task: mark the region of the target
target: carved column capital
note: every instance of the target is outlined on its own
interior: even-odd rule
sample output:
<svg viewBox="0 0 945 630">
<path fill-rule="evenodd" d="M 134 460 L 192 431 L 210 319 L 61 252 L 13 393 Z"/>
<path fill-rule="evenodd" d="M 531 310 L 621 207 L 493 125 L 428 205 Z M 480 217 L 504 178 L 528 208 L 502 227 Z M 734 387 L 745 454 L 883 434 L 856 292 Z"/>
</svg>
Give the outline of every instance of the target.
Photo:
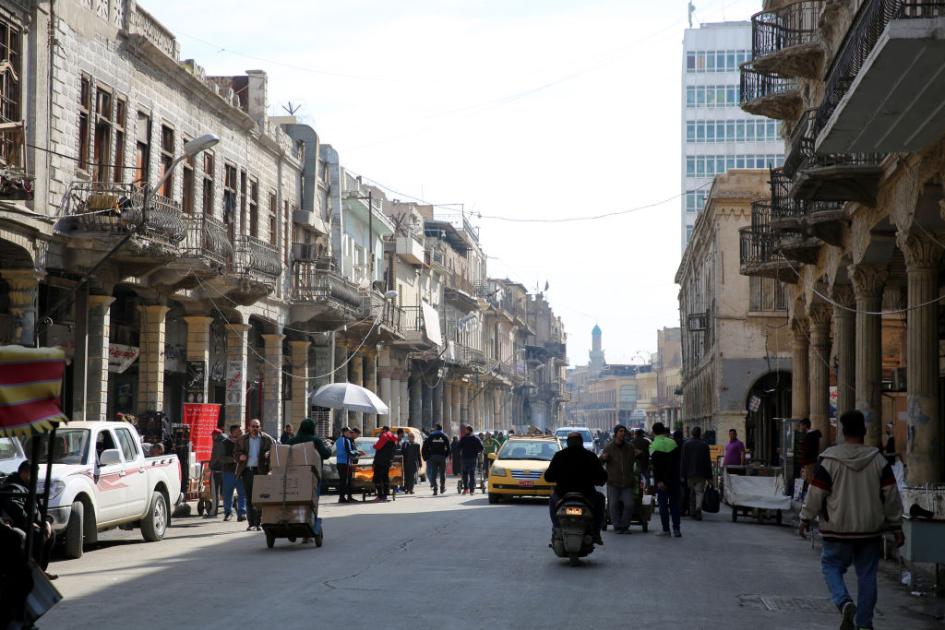
<svg viewBox="0 0 945 630">
<path fill-rule="evenodd" d="M 862 299 L 879 298 L 882 294 L 885 285 L 888 278 L 888 273 L 886 269 L 880 266 L 865 264 L 854 264 L 848 266 L 848 270 L 853 286 L 854 291 L 856 296 Z"/>
<path fill-rule="evenodd" d="M 801 339 L 806 342 L 809 336 L 810 322 L 804 318 L 795 317 L 791 321 L 791 326 L 795 339 Z"/>
<path fill-rule="evenodd" d="M 936 269 L 942 254 L 942 247 L 925 233 L 916 231 L 909 231 L 904 233 L 900 231 L 897 235 L 897 245 L 902 251 L 906 261 L 908 271 L 932 270 Z"/>
<path fill-rule="evenodd" d="M 851 310 L 855 304 L 855 294 L 852 285 L 836 285 L 832 292 L 832 298 L 835 303 L 834 308 L 835 312 L 848 313 L 852 314 Z"/>
</svg>

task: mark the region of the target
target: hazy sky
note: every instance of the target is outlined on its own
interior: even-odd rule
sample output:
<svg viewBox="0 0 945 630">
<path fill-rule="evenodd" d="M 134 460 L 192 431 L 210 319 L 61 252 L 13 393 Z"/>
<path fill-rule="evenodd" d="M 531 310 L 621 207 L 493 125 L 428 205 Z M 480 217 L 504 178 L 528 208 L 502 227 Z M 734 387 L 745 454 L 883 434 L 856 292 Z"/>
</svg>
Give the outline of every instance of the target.
<svg viewBox="0 0 945 630">
<path fill-rule="evenodd" d="M 235 2 L 231 0 L 142 0 L 142 4 L 177 35 L 184 58 L 192 57 L 211 74 L 233 74 L 256 68 L 268 72 L 271 113 L 280 115 L 286 102 L 301 105 L 300 118 L 314 126 L 322 140 L 338 149 L 344 166 L 402 194 L 435 203 L 463 203 L 466 210 L 476 212 L 491 276 L 509 276 L 531 288 L 549 283 L 548 298 L 566 324 L 571 364 L 586 364 L 592 326 L 600 323 L 609 362 L 632 362 L 656 350 L 656 328 L 678 325 L 677 288 L 673 280 L 679 260 L 679 199 L 639 212 L 592 222 L 547 224 L 505 222 L 485 217 L 544 218 L 587 216 L 649 204 L 679 195 L 681 44 L 688 9 L 685 0 L 368 0 Z M 695 22 L 746 19 L 761 6 L 760 0 L 697 0 Z"/>
</svg>

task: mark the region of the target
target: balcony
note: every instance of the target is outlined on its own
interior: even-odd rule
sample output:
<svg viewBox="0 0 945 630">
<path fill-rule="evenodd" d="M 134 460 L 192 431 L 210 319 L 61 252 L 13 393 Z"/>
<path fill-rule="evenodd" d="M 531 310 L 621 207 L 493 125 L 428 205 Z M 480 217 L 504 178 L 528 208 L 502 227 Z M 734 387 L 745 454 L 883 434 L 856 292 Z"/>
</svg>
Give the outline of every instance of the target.
<svg viewBox="0 0 945 630">
<path fill-rule="evenodd" d="M 825 3 L 821 0 L 802 0 L 776 9 L 760 12 L 752 16 L 752 66 L 755 71 L 778 75 L 783 77 L 818 78 L 824 54 L 819 38 L 819 19 Z"/>
<path fill-rule="evenodd" d="M 740 67 L 740 102 L 742 110 L 751 114 L 781 120 L 787 120 L 794 119 L 802 106 L 802 101 L 798 83 L 795 79 L 779 76 L 779 75 L 759 72 L 754 69 L 751 62 L 747 62 Z"/>
<path fill-rule="evenodd" d="M 213 217 L 206 215 L 184 215 L 185 236 L 180 246 L 181 258 L 188 261 L 196 261 L 203 264 L 212 269 L 221 270 L 226 266 L 227 261 L 233 257 L 234 249 L 228 236 L 226 224 Z"/>
<path fill-rule="evenodd" d="M 241 235 L 237 237 L 234 261 L 234 271 L 241 276 L 267 284 L 274 284 L 282 271 L 282 262 L 280 258 L 279 251 L 268 243 L 258 238 L 248 235 Z"/>
<path fill-rule="evenodd" d="M 293 264 L 293 301 L 307 305 L 322 304 L 340 314 L 338 320 L 355 317 L 361 307 L 361 297 L 357 285 L 349 281 L 336 271 L 333 258 L 322 257 L 311 260 L 296 260 Z"/>
<path fill-rule="evenodd" d="M 425 257 L 425 251 L 423 242 L 410 235 L 404 236 L 399 235 L 395 239 L 395 253 L 406 263 L 414 265 L 420 265 L 424 263 Z"/>
<path fill-rule="evenodd" d="M 146 194 L 144 190 L 133 185 L 86 182 L 73 182 L 64 196 L 60 208 L 60 215 L 63 219 L 64 230 L 73 233 L 94 233 L 112 236 L 123 236 L 133 233 L 138 239 L 176 248 L 185 237 L 184 221 L 180 207 L 176 202 L 154 193 Z"/>
<path fill-rule="evenodd" d="M 758 231 L 751 227 L 744 227 L 739 230 L 740 246 L 740 274 L 748 276 L 757 276 L 774 278 L 780 281 L 793 283 L 797 282 L 797 276 L 790 264 L 780 253 L 775 246 L 775 240 L 771 233 Z"/>
<path fill-rule="evenodd" d="M 2 121 L 0 125 L 0 200 L 13 201 L 33 200 L 34 177 L 25 169 L 25 122 L 21 121 L 14 122 Z"/>
<path fill-rule="evenodd" d="M 361 289 L 360 294 L 361 301 L 360 312 L 361 317 L 367 320 L 367 326 L 374 326 L 376 321 L 377 328 L 384 328 L 388 332 L 400 335 L 402 327 L 403 311 L 391 300 L 385 298 L 384 294 L 374 289 Z"/>
<path fill-rule="evenodd" d="M 866 0 L 861 6 L 836 55 L 827 74 L 824 97 L 816 117 L 817 151 L 824 153 L 873 152 L 884 153 L 917 151 L 945 134 L 945 73 L 941 72 L 945 49 L 945 0 Z"/>
</svg>

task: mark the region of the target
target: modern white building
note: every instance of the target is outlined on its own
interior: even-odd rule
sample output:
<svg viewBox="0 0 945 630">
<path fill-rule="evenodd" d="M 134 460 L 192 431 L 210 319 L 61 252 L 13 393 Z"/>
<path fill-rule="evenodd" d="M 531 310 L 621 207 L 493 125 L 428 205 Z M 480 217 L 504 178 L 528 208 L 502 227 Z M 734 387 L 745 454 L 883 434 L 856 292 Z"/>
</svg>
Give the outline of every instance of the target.
<svg viewBox="0 0 945 630">
<path fill-rule="evenodd" d="M 733 168 L 766 168 L 783 163 L 783 142 L 780 138 L 776 121 L 747 114 L 740 109 L 739 84 L 740 80 L 739 65 L 751 59 L 752 29 L 748 20 L 704 24 L 685 30 L 682 60 L 681 173 L 681 248 L 685 250 L 698 213 L 702 210 L 713 177 Z"/>
</svg>

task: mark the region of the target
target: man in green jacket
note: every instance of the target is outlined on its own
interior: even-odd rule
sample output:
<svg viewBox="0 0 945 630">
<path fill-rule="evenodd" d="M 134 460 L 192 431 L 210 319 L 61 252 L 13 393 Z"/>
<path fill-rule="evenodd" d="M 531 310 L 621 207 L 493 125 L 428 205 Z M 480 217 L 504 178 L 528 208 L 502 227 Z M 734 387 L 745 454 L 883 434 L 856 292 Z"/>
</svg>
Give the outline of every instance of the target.
<svg viewBox="0 0 945 630">
<path fill-rule="evenodd" d="M 634 469 L 637 451 L 627 438 L 627 428 L 618 424 L 614 429 L 614 438 L 604 449 L 599 458 L 605 465 L 607 473 L 607 502 L 615 534 L 630 534 L 629 527 L 634 508 L 639 479 Z"/>
</svg>

